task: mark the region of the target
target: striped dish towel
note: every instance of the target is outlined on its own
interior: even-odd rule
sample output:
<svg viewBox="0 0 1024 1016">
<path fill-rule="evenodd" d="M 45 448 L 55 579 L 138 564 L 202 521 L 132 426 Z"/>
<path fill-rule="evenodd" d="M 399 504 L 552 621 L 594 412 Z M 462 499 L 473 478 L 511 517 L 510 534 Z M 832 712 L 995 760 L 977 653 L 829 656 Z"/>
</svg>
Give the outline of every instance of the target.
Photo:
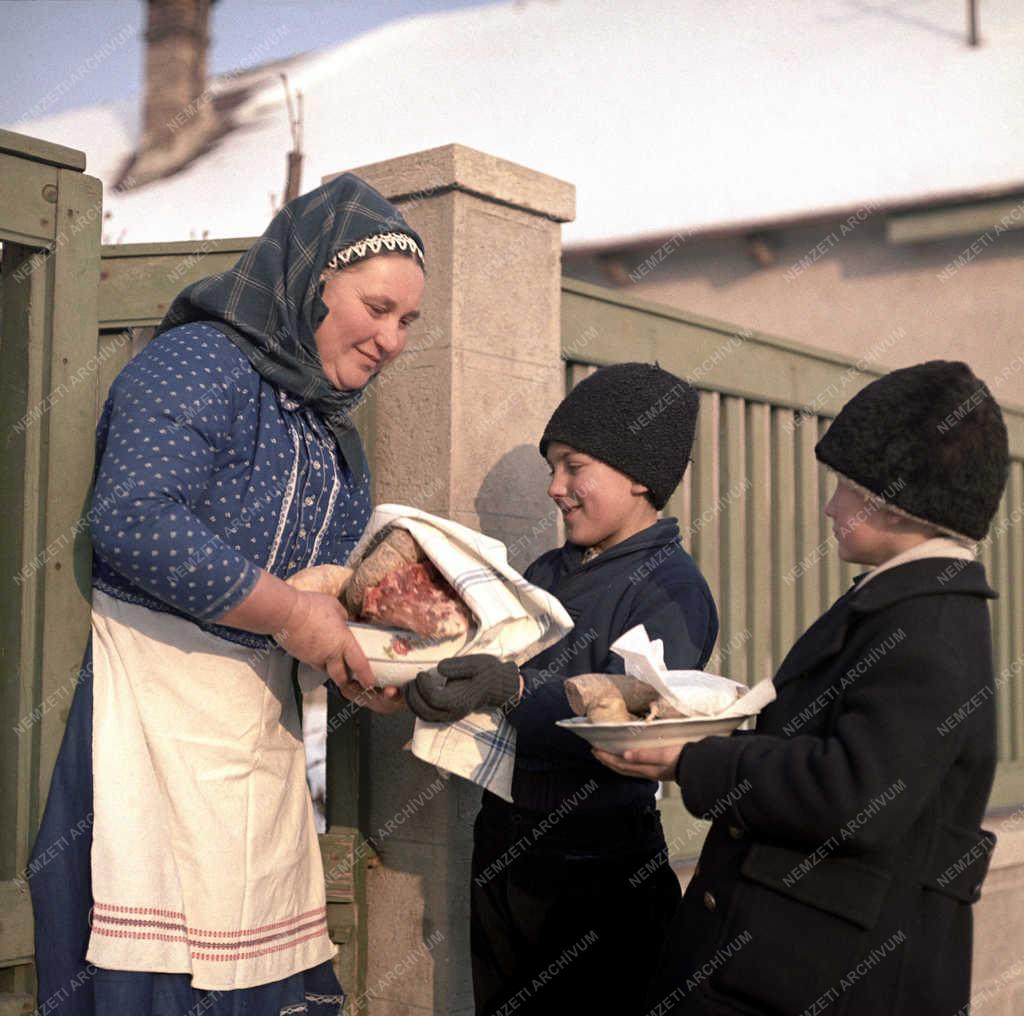
<svg viewBox="0 0 1024 1016">
<path fill-rule="evenodd" d="M 477 623 L 477 633 L 457 655 L 484 653 L 521 663 L 557 642 L 571 630 L 574 624 L 557 598 L 531 584 L 509 566 L 504 543 L 446 519 L 403 505 L 385 504 L 376 508 L 360 541 L 351 554 L 349 566 L 358 561 L 375 535 L 389 525 L 407 530 L 472 611 Z M 510 802 L 515 752 L 515 731 L 499 710 L 471 714 L 455 724 L 442 724 L 416 720 L 411 748 L 417 758 L 471 781 Z"/>
</svg>

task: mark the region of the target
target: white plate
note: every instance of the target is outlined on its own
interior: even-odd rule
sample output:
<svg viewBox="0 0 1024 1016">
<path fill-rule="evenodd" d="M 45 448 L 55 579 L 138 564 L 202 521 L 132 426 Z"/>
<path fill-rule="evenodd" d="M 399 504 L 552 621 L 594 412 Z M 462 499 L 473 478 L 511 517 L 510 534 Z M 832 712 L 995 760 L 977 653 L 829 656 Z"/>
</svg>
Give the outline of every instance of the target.
<svg viewBox="0 0 1024 1016">
<path fill-rule="evenodd" d="M 348 626 L 365 654 L 379 686 L 401 686 L 413 680 L 419 672 L 430 669 L 446 658 L 457 655 L 473 640 L 477 630 L 473 626 L 465 635 L 443 640 L 428 640 L 406 630 L 349 621 Z"/>
<path fill-rule="evenodd" d="M 595 747 L 618 755 L 629 749 L 664 747 L 679 745 L 713 735 L 728 735 L 749 717 L 745 715 L 722 718 L 702 718 L 662 719 L 646 722 L 642 720 L 625 723 L 595 724 L 582 717 L 559 720 L 556 725 L 569 730 L 586 740 Z"/>
</svg>

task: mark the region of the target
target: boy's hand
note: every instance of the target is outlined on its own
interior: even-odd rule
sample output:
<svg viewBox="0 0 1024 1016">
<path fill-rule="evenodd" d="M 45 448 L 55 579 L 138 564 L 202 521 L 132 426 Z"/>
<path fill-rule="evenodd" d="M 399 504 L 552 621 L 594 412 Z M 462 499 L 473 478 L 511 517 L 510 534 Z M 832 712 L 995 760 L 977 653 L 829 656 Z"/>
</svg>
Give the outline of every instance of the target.
<svg viewBox="0 0 1024 1016">
<path fill-rule="evenodd" d="M 412 712 L 423 720 L 446 723 L 454 722 L 477 710 L 498 707 L 503 709 L 512 707 L 517 703 L 521 690 L 521 680 L 517 666 L 510 662 L 504 663 L 494 656 L 483 654 L 477 654 L 442 660 L 434 670 L 419 673 L 415 681 L 406 686 L 406 700 Z"/>
<path fill-rule="evenodd" d="M 677 765 L 683 744 L 661 748 L 629 749 L 621 756 L 595 748 L 591 752 L 598 761 L 622 775 L 660 781 L 670 781 L 675 779 Z"/>
</svg>

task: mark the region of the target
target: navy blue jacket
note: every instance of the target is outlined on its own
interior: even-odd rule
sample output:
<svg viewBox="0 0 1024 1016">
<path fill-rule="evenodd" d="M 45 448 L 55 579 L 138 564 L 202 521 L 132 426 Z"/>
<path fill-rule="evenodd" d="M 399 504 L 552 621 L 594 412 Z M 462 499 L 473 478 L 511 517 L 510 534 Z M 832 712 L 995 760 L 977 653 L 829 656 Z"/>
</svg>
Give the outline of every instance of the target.
<svg viewBox="0 0 1024 1016">
<path fill-rule="evenodd" d="M 508 714 L 517 732 L 516 768 L 512 787 L 515 805 L 548 812 L 592 778 L 600 785 L 576 810 L 595 810 L 653 797 L 654 782 L 619 776 L 593 760 L 588 742 L 554 723 L 573 715 L 562 684 L 567 677 L 588 673 L 624 673 L 623 661 L 608 647 L 630 628 L 643 623 L 650 638 L 663 639 L 665 663 L 671 669 L 701 669 L 711 654 L 718 632 L 718 615 L 709 588 L 692 557 L 681 546 L 676 519 L 663 520 L 608 549 L 586 564 L 581 564 L 584 548 L 569 543 L 538 558 L 524 573 L 528 581 L 556 595 L 573 619 L 575 628 L 556 644 L 528 661 L 522 669 L 526 691 L 520 704 Z"/>
</svg>

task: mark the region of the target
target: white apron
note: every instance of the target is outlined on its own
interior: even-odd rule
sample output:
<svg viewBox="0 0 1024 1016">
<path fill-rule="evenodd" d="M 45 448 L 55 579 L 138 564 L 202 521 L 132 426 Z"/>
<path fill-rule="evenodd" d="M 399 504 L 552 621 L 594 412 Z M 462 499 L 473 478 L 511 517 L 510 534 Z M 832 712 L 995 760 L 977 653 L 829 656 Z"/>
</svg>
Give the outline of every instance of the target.
<svg viewBox="0 0 1024 1016">
<path fill-rule="evenodd" d="M 93 726 L 94 813 L 92 867 L 94 908 L 87 961 L 106 969 L 190 974 L 195 988 L 233 990 L 274 982 L 333 958 L 336 950 L 328 937 L 323 869 L 305 777 L 304 748 L 290 677 L 291 660 L 282 650 L 254 650 L 209 635 L 187 620 L 124 602 L 94 590 L 92 620 L 94 681 Z"/>
</svg>

